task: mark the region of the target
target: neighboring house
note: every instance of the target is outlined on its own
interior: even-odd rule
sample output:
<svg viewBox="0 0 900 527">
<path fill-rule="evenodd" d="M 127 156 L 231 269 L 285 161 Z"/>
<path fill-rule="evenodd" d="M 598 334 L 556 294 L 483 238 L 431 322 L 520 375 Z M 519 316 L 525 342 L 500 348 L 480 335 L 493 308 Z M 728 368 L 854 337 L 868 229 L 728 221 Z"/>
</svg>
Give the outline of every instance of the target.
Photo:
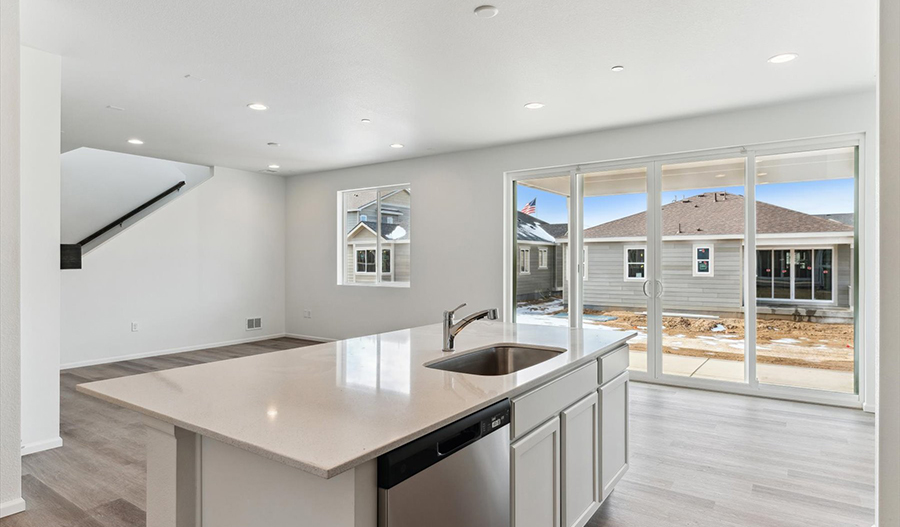
<svg viewBox="0 0 900 527">
<path fill-rule="evenodd" d="M 664 310 L 694 313 L 739 313 L 743 306 L 742 280 L 744 223 L 744 196 L 710 191 L 662 206 L 662 280 L 664 287 Z M 807 214 L 762 202 L 757 202 L 757 259 L 756 288 L 758 303 L 776 307 L 849 308 L 852 304 L 852 260 L 854 233 L 851 216 L 837 215 L 832 219 Z M 625 308 L 647 308 L 647 299 L 642 290 L 646 277 L 646 213 L 642 212 L 584 230 L 585 256 L 584 305 L 596 309 Z"/>
<path fill-rule="evenodd" d="M 527 214 L 517 211 L 517 250 L 516 297 L 518 301 L 544 298 L 561 294 L 563 282 L 562 254 L 556 238 L 567 234 L 567 224 L 551 224 Z"/>
<path fill-rule="evenodd" d="M 374 192 L 364 192 L 348 198 L 346 218 L 347 233 L 346 270 L 347 283 L 374 282 L 378 267 L 381 266 L 382 282 L 410 282 L 410 236 L 409 232 L 410 218 L 410 194 L 408 189 L 402 189 L 385 194 L 381 199 L 381 217 L 382 254 L 379 259 L 376 254 L 377 208 Z"/>
</svg>

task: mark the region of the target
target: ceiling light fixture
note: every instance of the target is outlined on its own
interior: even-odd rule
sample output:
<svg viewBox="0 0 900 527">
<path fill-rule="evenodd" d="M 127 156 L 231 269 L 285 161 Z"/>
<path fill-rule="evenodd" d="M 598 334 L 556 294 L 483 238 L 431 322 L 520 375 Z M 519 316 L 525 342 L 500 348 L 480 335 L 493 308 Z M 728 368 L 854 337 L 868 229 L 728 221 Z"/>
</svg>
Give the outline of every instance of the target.
<svg viewBox="0 0 900 527">
<path fill-rule="evenodd" d="M 762 177 L 767 175 L 767 172 L 760 172 L 757 175 L 758 177 Z"/>
<path fill-rule="evenodd" d="M 726 177 L 726 174 L 718 174 L 714 176 L 717 178 L 722 178 Z"/>
<path fill-rule="evenodd" d="M 625 67 L 621 65 L 616 65 L 611 68 L 611 70 L 614 72 L 620 72 L 625 70 Z"/>
<path fill-rule="evenodd" d="M 490 5 L 482 5 L 475 8 L 474 14 L 480 18 L 493 18 L 499 13 L 499 9 L 494 6 Z"/>
<path fill-rule="evenodd" d="M 767 62 L 774 64 L 780 64 L 789 62 L 796 59 L 800 56 L 795 53 L 786 53 L 782 54 L 779 54 L 769 58 Z"/>
<path fill-rule="evenodd" d="M 129 139 L 127 142 L 133 145 L 142 145 L 145 143 L 141 140 L 136 138 L 131 138 L 133 139 Z"/>
<path fill-rule="evenodd" d="M 371 122 L 371 120 L 367 118 L 362 118 L 360 122 L 366 124 L 372 123 Z"/>
<path fill-rule="evenodd" d="M 263 111 L 268 109 L 268 108 L 265 104 L 259 103 L 251 103 L 246 106 L 250 109 L 258 111 Z"/>
<path fill-rule="evenodd" d="M 391 148 L 399 149 L 404 147 L 404 145 L 399 143 L 395 143 L 390 145 Z"/>
<path fill-rule="evenodd" d="M 524 107 L 531 110 L 536 109 L 540 109 L 544 107 L 544 104 L 540 102 L 530 102 L 526 104 L 525 103 Z"/>
<path fill-rule="evenodd" d="M 269 166 L 268 164 L 268 169 L 272 170 L 276 170 L 280 168 L 280 166 L 276 164 L 270 164 Z"/>
</svg>

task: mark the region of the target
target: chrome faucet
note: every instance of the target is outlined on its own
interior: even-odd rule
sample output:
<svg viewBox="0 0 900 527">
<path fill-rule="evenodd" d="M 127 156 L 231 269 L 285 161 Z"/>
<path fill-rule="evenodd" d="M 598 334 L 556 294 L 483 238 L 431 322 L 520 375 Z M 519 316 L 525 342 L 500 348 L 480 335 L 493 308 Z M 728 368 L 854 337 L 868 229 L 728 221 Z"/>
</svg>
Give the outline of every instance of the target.
<svg viewBox="0 0 900 527">
<path fill-rule="evenodd" d="M 464 303 L 454 309 L 443 312 L 443 352 L 454 352 L 454 341 L 456 336 L 460 331 L 473 322 L 484 318 L 491 320 L 496 320 L 498 316 L 496 308 L 488 309 L 474 313 L 464 318 L 457 323 L 454 323 L 454 316 L 456 311 L 468 304 Z"/>
</svg>

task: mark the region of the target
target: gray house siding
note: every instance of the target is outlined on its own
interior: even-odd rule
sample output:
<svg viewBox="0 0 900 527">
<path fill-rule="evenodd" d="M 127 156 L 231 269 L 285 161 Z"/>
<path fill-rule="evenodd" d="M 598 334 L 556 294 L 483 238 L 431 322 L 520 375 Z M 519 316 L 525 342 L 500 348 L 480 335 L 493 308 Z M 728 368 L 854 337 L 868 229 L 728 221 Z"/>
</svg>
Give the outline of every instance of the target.
<svg viewBox="0 0 900 527">
<path fill-rule="evenodd" d="M 743 249 L 741 240 L 718 240 L 707 242 L 683 241 L 663 241 L 661 273 L 664 286 L 663 309 L 668 311 L 736 313 L 741 311 L 743 304 L 743 289 L 742 267 Z M 611 242 L 599 243 L 587 243 L 587 278 L 584 283 L 584 302 L 587 307 L 595 309 L 628 308 L 647 309 L 647 299 L 642 293 L 643 280 L 624 280 L 625 246 L 641 246 L 636 243 Z M 849 245 L 837 245 L 837 269 L 838 277 L 837 298 L 839 307 L 850 307 L 852 275 L 851 261 L 852 251 Z M 693 248 L 695 243 L 708 243 L 714 247 L 713 264 L 713 276 L 693 276 Z M 802 305 L 802 301 L 793 301 L 790 305 Z"/>
<path fill-rule="evenodd" d="M 693 276 L 693 241 L 663 242 L 662 257 L 662 278 L 664 285 L 663 305 L 666 310 L 681 309 L 693 311 L 739 311 L 742 305 L 741 260 L 742 249 L 740 240 L 722 240 L 708 243 L 714 246 L 713 276 Z M 624 259 L 625 247 L 638 245 L 630 243 L 588 243 L 588 277 L 584 284 L 584 304 L 594 308 L 608 308 L 612 307 L 647 308 L 647 297 L 642 293 L 643 280 L 625 280 Z"/>
<path fill-rule="evenodd" d="M 516 290 L 516 299 L 521 301 L 545 297 L 560 289 L 556 286 L 557 274 L 557 258 L 558 246 L 524 244 L 518 245 L 518 249 L 526 248 L 530 250 L 529 260 L 530 264 L 530 273 L 526 274 L 518 272 L 519 266 L 518 258 L 521 251 L 516 250 L 516 267 L 517 271 Z M 546 270 L 538 267 L 539 249 L 548 249 Z"/>
</svg>

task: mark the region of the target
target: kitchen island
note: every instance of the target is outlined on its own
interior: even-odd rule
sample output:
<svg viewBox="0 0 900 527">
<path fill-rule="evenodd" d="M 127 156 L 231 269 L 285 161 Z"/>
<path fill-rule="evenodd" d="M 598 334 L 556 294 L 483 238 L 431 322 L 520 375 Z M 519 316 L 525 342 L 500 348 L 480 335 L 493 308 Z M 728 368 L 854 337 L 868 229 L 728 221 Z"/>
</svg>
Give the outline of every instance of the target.
<svg viewBox="0 0 900 527">
<path fill-rule="evenodd" d="M 458 335 L 454 354 L 441 352 L 441 325 L 427 326 L 253 356 L 79 385 L 77 390 L 144 414 L 147 433 L 147 527 L 175 526 L 180 527 L 258 525 L 306 525 L 374 527 L 378 522 L 376 457 L 501 400 L 512 399 L 511 456 L 513 468 L 527 446 L 550 443 L 555 461 L 547 478 L 552 494 L 549 504 L 516 502 L 516 495 L 540 491 L 525 487 L 533 482 L 513 479 L 511 495 L 513 524 L 530 525 L 545 512 L 569 525 L 595 510 L 627 468 L 627 340 L 636 333 L 607 330 L 575 329 L 478 321 Z M 567 350 L 550 359 L 509 375 L 483 376 L 425 367 L 437 359 L 498 343 L 559 347 Z M 586 415 L 594 421 L 595 449 L 575 470 L 566 471 L 564 427 L 568 410 L 590 408 Z"/>
</svg>

